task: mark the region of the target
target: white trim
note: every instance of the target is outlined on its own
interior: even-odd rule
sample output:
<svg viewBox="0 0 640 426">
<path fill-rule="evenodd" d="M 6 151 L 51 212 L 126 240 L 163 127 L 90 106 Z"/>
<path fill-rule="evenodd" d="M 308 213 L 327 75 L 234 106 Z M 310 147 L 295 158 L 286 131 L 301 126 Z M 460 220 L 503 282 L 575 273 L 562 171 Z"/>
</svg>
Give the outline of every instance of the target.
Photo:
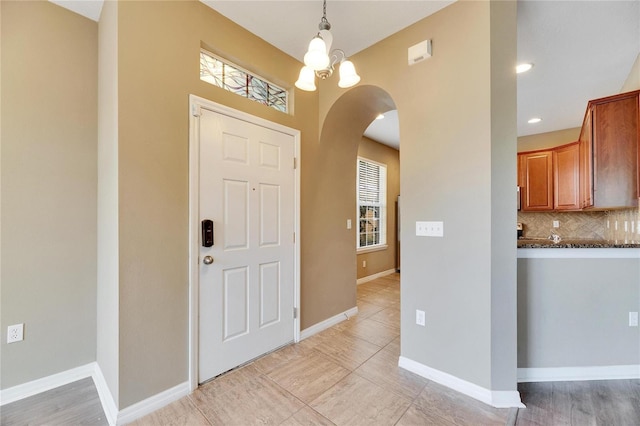
<svg viewBox="0 0 640 426">
<path fill-rule="evenodd" d="M 623 258 L 640 259 L 640 248 L 519 248 L 517 251 L 517 258 Z"/>
<path fill-rule="evenodd" d="M 134 421 L 167 405 L 189 394 L 190 393 L 189 380 L 155 395 L 132 405 L 122 410 L 118 414 L 117 425 L 123 425 Z"/>
<path fill-rule="evenodd" d="M 19 385 L 0 391 L 0 405 L 8 404 L 86 378 L 91 377 L 94 383 L 104 412 L 109 425 L 123 425 L 131 422 L 163 407 L 189 394 L 191 389 L 188 381 L 173 387 L 119 411 L 99 366 L 96 361 L 85 365 Z"/>
<path fill-rule="evenodd" d="M 371 252 L 383 251 L 388 249 L 388 244 L 384 243 L 386 244 L 381 244 L 363 247 L 357 248 L 356 252 L 358 253 L 356 254 L 363 254 Z"/>
<path fill-rule="evenodd" d="M 327 319 L 316 324 L 301 331 L 300 340 L 303 340 L 329 328 L 345 320 L 347 320 L 358 313 L 358 307 L 354 307 L 350 309 Z"/>
<path fill-rule="evenodd" d="M 199 199 L 197 195 L 199 191 L 199 141 L 197 136 L 200 123 L 200 107 L 193 95 L 190 95 L 189 140 L 189 386 L 192 391 L 196 389 L 198 385 L 199 345 L 199 324 L 198 320 L 199 286 L 199 269 L 198 265 L 199 251 L 198 243 Z"/>
<path fill-rule="evenodd" d="M 110 426 L 116 425 L 118 414 L 118 409 L 112 394 L 108 386 L 98 363 L 96 361 L 95 365 L 93 378 L 100 401 L 107 420 Z"/>
<path fill-rule="evenodd" d="M 518 382 L 537 382 L 560 381 L 575 381 L 598 380 L 633 379 L 640 379 L 640 365 L 616 365 L 612 366 L 565 367 L 545 368 L 518 368 Z"/>
<path fill-rule="evenodd" d="M 378 278 L 396 273 L 396 268 L 384 271 L 371 275 L 357 279 L 356 284 L 358 285 L 374 280 Z"/>
<path fill-rule="evenodd" d="M 300 142 L 301 138 L 300 131 L 295 129 L 248 114 L 191 94 L 189 98 L 189 119 L 190 123 L 189 146 L 189 305 L 189 378 L 188 385 L 190 390 L 195 390 L 198 385 L 198 340 L 199 272 L 198 261 L 199 251 L 198 242 L 199 222 L 199 142 L 198 133 L 200 112 L 201 108 L 242 120 L 290 135 L 294 138 L 294 155 L 297 160 L 297 165 L 294 171 L 294 215 L 294 229 L 296 236 L 294 251 L 294 306 L 299 313 L 294 320 L 294 341 L 298 342 L 300 338 L 300 320 L 301 316 L 300 299 L 300 191 L 301 155 Z"/>
<path fill-rule="evenodd" d="M 526 408 L 526 406 L 522 403 L 520 393 L 517 391 L 490 391 L 491 395 L 491 402 L 488 404 L 498 408 Z"/>
<path fill-rule="evenodd" d="M 19 385 L 14 386 L 0 391 L 0 406 L 20 400 L 88 377 L 93 377 L 95 363 L 90 363 L 85 365 L 74 368 L 58 373 L 38 379 Z"/>
<path fill-rule="evenodd" d="M 499 408 L 507 408 L 514 407 L 525 408 L 521 401 L 519 392 L 515 391 L 492 391 L 439 370 L 427 366 L 407 358 L 400 355 L 398 365 L 400 367 L 473 398 L 492 406 Z"/>
</svg>

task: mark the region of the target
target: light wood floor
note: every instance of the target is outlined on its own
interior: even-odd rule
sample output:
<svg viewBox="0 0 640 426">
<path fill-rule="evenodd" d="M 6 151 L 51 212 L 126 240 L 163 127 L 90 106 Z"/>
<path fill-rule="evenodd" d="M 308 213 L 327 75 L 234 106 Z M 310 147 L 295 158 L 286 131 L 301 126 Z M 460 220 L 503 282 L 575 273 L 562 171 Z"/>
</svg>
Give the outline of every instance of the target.
<svg viewBox="0 0 640 426">
<path fill-rule="evenodd" d="M 519 385 L 526 409 L 496 409 L 397 367 L 399 353 L 400 291 L 399 273 L 357 286 L 358 315 L 295 345 L 291 345 L 272 353 L 201 386 L 193 393 L 137 421 L 133 425 L 400 425 L 520 425 L 524 426 L 573 425 L 640 426 L 640 380 L 626 380 L 583 382 L 529 383 Z M 91 378 L 81 381 L 2 407 L 0 425 L 106 425 Z"/>
<path fill-rule="evenodd" d="M 86 425 L 107 426 L 108 423 L 104 414 L 94 382 L 91 378 L 86 378 L 0 407 L 0 425 L 4 426 L 15 425 Z"/>
<path fill-rule="evenodd" d="M 603 380 L 601 381 L 564 382 L 528 383 L 521 383 L 519 387 L 521 398 L 527 407 L 518 411 L 516 425 L 524 426 L 551 425 L 567 425 L 586 426 L 591 425 L 640 426 L 640 380 Z"/>
</svg>

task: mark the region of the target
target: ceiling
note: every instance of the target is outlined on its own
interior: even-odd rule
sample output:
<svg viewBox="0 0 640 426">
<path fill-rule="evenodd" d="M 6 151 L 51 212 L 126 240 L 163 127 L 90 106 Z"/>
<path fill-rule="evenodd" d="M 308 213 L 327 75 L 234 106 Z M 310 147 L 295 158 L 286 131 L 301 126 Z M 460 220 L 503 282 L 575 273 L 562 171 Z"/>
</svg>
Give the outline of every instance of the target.
<svg viewBox="0 0 640 426">
<path fill-rule="evenodd" d="M 572 1 L 518 0 L 518 62 L 534 62 L 532 71 L 518 75 L 517 124 L 519 136 L 541 133 L 581 126 L 587 100 L 619 93 L 640 50 L 640 1 Z M 452 3 L 452 1 L 418 0 L 329 0 L 327 6 L 327 18 L 332 25 L 334 45 L 350 56 Z M 200 0 L 206 4 L 268 42 L 301 61 L 309 41 L 315 33 L 322 14 L 322 0 L 255 1 L 247 0 Z M 376 120 L 366 134 L 373 139 L 396 146 L 399 142 L 397 114 L 387 114 L 384 120 Z M 57 0 L 54 2 L 96 20 L 99 16 L 102 2 L 98 0 Z M 526 122 L 533 117 L 541 117 L 543 121 L 533 126 Z"/>
</svg>

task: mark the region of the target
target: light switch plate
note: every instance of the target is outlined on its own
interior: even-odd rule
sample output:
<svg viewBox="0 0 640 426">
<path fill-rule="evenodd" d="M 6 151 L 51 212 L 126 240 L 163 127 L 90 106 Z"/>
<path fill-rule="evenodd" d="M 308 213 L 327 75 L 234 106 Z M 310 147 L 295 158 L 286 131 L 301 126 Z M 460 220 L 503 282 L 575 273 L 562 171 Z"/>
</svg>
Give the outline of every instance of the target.
<svg viewBox="0 0 640 426">
<path fill-rule="evenodd" d="M 638 320 L 639 320 L 638 316 L 638 312 L 629 312 L 629 326 L 632 327 L 638 327 Z"/>
<path fill-rule="evenodd" d="M 439 237 L 443 237 L 443 221 L 416 221 L 416 236 L 424 236 Z"/>
</svg>

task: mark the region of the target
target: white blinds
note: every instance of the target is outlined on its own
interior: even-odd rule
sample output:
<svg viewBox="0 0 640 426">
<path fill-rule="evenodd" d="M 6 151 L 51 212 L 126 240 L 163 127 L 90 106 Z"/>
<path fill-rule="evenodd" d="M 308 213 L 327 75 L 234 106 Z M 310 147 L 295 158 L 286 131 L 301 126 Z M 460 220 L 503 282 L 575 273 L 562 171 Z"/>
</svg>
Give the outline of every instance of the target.
<svg viewBox="0 0 640 426">
<path fill-rule="evenodd" d="M 381 246 L 386 244 L 386 166 L 366 159 L 358 158 L 357 169 L 357 209 L 359 228 L 357 239 L 357 248 L 365 248 L 373 246 Z"/>
</svg>

